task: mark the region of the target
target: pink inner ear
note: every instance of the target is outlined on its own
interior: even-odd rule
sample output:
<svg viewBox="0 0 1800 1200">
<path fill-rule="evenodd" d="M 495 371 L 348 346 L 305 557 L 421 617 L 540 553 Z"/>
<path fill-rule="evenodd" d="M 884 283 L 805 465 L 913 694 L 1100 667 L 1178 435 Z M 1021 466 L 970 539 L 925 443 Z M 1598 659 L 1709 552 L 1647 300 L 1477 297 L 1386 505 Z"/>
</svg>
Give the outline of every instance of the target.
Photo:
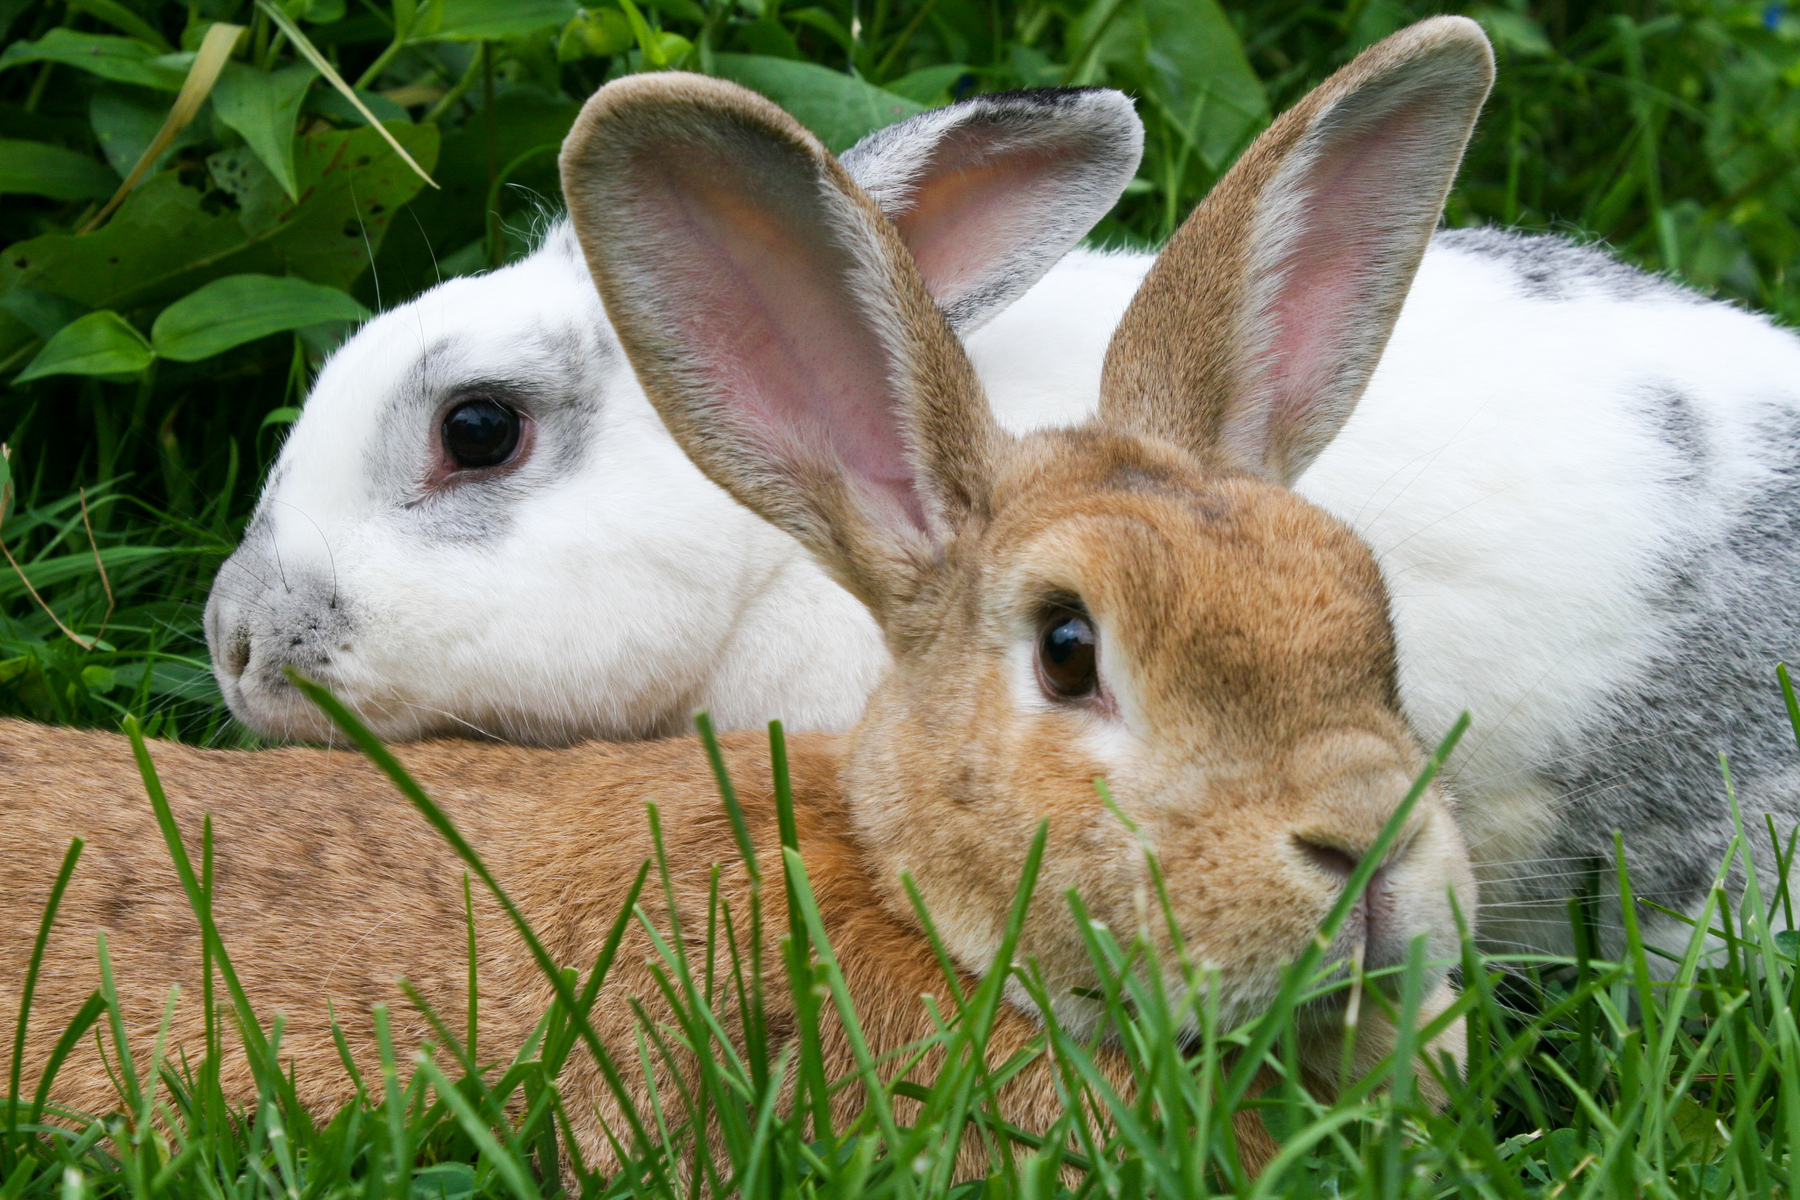
<svg viewBox="0 0 1800 1200">
<path fill-rule="evenodd" d="M 992 153 L 992 138 L 962 130 L 937 148 L 908 209 L 893 220 L 917 261 L 933 299 L 945 309 L 992 279 L 995 272 L 1023 243 L 1039 233 L 1043 211 L 1062 197 L 1058 167 L 1065 156 L 1050 148 L 1030 153 Z"/>
<path fill-rule="evenodd" d="M 1304 196 L 1292 218 L 1299 227 L 1273 275 L 1279 280 L 1262 315 L 1272 332 L 1263 360 L 1264 436 L 1280 441 L 1306 437 L 1311 420 L 1334 422 L 1356 397 L 1344 391 L 1360 386 L 1385 340 L 1387 314 L 1379 300 L 1392 277 L 1392 261 L 1418 237 L 1412 219 L 1423 183 L 1406 167 L 1426 157 L 1407 144 L 1428 135 L 1424 122 L 1408 111 L 1385 122 L 1379 130 L 1333 139 L 1302 181 Z"/>
<path fill-rule="evenodd" d="M 660 185 L 652 202 L 663 211 L 654 259 L 666 292 L 660 307 L 672 318 L 695 369 L 777 468 L 799 479 L 836 459 L 870 502 L 879 521 L 929 529 L 899 428 L 892 362 L 852 290 L 851 257 L 796 216 L 696 169 L 662 163 L 649 173 Z"/>
</svg>

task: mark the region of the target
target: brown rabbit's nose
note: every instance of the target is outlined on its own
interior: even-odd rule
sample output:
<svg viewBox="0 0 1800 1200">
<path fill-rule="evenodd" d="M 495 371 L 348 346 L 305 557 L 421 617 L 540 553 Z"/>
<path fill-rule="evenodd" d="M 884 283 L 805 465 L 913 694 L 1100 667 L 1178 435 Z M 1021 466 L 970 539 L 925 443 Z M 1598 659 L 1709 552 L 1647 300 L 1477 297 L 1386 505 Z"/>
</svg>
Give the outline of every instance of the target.
<svg viewBox="0 0 1800 1200">
<path fill-rule="evenodd" d="M 1394 890 L 1398 874 L 1404 874 L 1412 839 L 1391 848 L 1358 897 L 1340 933 L 1355 942 L 1361 941 L 1365 948 L 1365 964 L 1372 968 L 1397 965 L 1403 960 L 1409 931 L 1402 905 L 1397 905 Z M 1361 853 L 1295 833 L 1293 843 L 1308 864 L 1330 880 L 1335 889 L 1342 889 L 1362 859 Z"/>
<path fill-rule="evenodd" d="M 1336 880 L 1340 885 L 1347 880 L 1360 860 L 1360 853 L 1352 853 L 1337 846 L 1325 844 L 1297 835 L 1293 838 L 1297 847 L 1312 866 Z"/>
</svg>

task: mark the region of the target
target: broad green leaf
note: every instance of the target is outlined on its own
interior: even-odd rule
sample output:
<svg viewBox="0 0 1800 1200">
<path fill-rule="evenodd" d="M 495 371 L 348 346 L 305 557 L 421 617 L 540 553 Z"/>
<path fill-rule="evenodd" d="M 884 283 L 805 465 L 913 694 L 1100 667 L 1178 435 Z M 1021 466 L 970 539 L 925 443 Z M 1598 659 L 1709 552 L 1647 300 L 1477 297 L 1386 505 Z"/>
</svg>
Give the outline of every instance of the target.
<svg viewBox="0 0 1800 1200">
<path fill-rule="evenodd" d="M 298 199 L 293 159 L 295 125 L 301 103 L 316 72 L 309 64 L 299 64 L 271 73 L 260 72 L 235 61 L 227 65 L 213 91 L 214 110 L 220 120 L 239 132 L 290 198 Z"/>
<path fill-rule="evenodd" d="M 419 177 L 391 151 L 374 129 L 302 135 L 296 142 L 296 173 L 303 201 L 294 205 L 249 148 L 214 155 L 208 164 L 239 207 L 233 211 L 168 171 L 152 177 L 132 193 L 107 225 L 91 235 L 49 234 L 9 246 L 0 257 L 0 294 L 23 283 L 94 308 L 129 309 L 168 302 L 222 276 L 243 273 L 294 275 L 334 287 L 346 287 L 364 271 L 398 207 L 410 200 L 422 185 Z M 422 163 L 436 163 L 436 126 L 395 125 L 390 129 Z M 0 343 L 0 357 L 23 344 L 16 331 L 8 344 Z"/>
<path fill-rule="evenodd" d="M 106 199 L 118 185 L 119 177 L 105 166 L 89 157 L 64 148 L 40 142 L 0 139 L 0 194 L 29 194 L 63 200 Z"/>
<path fill-rule="evenodd" d="M 578 13 L 575 0 L 443 0 L 441 21 L 433 38 L 441 40 L 470 41 L 504 39 L 564 27 Z"/>
<path fill-rule="evenodd" d="M 165 308 L 153 324 L 152 343 L 157 355 L 183 362 L 199 361 L 249 341 L 278 332 L 327 321 L 367 319 L 369 311 L 343 291 L 291 277 L 244 274 L 218 279 Z"/>
<path fill-rule="evenodd" d="M 738 27 L 736 34 L 741 44 L 754 54 L 787 59 L 800 59 L 804 57 L 793 34 L 776 19 L 760 19 Z"/>
<path fill-rule="evenodd" d="M 834 152 L 841 151 L 873 131 L 924 110 L 922 104 L 817 64 L 758 55 L 723 54 L 715 56 L 715 73 L 760 93 L 790 112 Z"/>
<path fill-rule="evenodd" d="M 143 370 L 155 358 L 151 347 L 140 333 L 114 311 L 102 310 L 77 319 L 58 332 L 16 378 L 18 382 L 59 374 L 99 375 L 128 374 Z"/>
<path fill-rule="evenodd" d="M 24 63 L 52 61 L 71 65 L 108 79 L 158 88 L 167 91 L 179 91 L 186 76 L 189 59 L 179 55 L 165 55 L 160 48 L 134 38 L 85 33 L 59 27 L 51 30 L 38 40 L 14 42 L 0 56 L 0 70 Z"/>
<path fill-rule="evenodd" d="M 249 36 L 249 28 L 216 21 L 209 26 L 196 53 L 182 56 L 190 59 L 190 66 L 181 88 L 154 137 L 108 202 L 78 233 L 85 235 L 104 222 L 139 182 L 154 169 L 159 159 L 174 145 L 209 98 L 214 85 L 238 43 Z"/>
<path fill-rule="evenodd" d="M 1151 71 L 1147 82 L 1177 128 L 1185 133 L 1211 169 L 1220 171 L 1269 117 L 1268 100 L 1262 84 L 1250 66 L 1235 28 L 1214 0 L 1138 0 L 1145 33 L 1146 59 Z"/>
<path fill-rule="evenodd" d="M 319 88 L 312 93 L 305 103 L 306 111 L 319 113 L 349 124 L 361 123 L 364 119 L 360 111 L 345 97 L 334 89 Z M 411 117 L 405 108 L 378 93 L 362 90 L 354 90 L 358 100 L 379 120 L 411 123 Z"/>
</svg>

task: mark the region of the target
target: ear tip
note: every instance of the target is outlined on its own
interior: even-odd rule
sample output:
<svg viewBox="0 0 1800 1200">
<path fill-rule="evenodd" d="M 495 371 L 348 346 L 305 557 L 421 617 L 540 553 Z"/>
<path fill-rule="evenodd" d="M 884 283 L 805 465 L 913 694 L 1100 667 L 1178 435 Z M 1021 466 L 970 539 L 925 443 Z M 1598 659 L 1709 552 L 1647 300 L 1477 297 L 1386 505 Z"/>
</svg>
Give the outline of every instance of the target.
<svg viewBox="0 0 1800 1200">
<path fill-rule="evenodd" d="M 782 108 L 751 89 L 721 78 L 685 72 L 666 71 L 630 74 L 602 85 L 584 104 L 563 143 L 560 158 L 565 173 L 573 169 L 604 126 L 663 118 L 680 113 L 688 120 L 720 120 L 752 125 L 802 145 L 816 158 L 826 154 L 818 140 Z"/>
<path fill-rule="evenodd" d="M 1494 69 L 1494 57 L 1491 43 L 1481 25 L 1473 19 L 1458 15 L 1439 15 L 1418 22 L 1394 36 L 1414 42 L 1420 52 L 1465 57 L 1491 80 Z"/>
</svg>

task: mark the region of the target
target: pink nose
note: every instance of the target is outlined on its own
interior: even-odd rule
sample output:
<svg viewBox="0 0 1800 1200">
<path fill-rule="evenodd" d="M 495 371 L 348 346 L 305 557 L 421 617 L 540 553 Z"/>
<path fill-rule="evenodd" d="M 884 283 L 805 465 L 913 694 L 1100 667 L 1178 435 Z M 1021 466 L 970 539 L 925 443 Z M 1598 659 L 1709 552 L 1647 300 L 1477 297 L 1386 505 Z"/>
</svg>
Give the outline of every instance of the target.
<svg viewBox="0 0 1800 1200">
<path fill-rule="evenodd" d="M 1341 930 L 1341 935 L 1349 941 L 1363 943 L 1365 969 L 1397 967 L 1405 962 L 1408 938 L 1404 923 L 1397 918 L 1392 872 L 1407 851 L 1402 847 L 1390 855 L 1388 861 L 1375 871 L 1357 899 Z M 1362 858 L 1358 853 L 1296 836 L 1295 842 L 1311 865 L 1336 881 L 1341 888 L 1347 882 Z"/>
</svg>

